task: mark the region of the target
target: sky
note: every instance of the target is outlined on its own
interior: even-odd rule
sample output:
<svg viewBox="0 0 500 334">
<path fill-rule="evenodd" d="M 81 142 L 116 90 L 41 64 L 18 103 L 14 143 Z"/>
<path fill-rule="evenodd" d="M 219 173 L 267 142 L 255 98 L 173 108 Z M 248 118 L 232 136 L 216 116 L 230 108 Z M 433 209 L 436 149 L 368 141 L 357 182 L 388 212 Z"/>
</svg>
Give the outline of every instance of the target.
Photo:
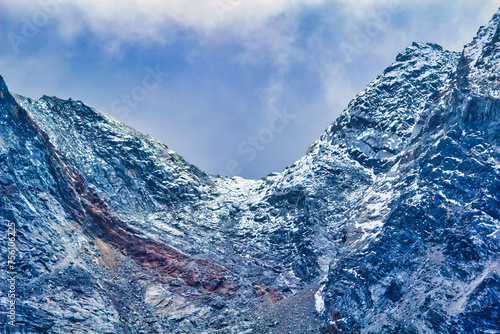
<svg viewBox="0 0 500 334">
<path fill-rule="evenodd" d="M 339 115 L 354 96 L 395 60 L 396 56 L 414 41 L 438 43 L 448 50 L 459 51 L 475 36 L 479 26 L 486 24 L 500 6 L 499 0 L 250 0 L 0 0 L 0 72 L 12 92 L 36 99 L 46 95 L 80 100 L 163 142 L 205 172 L 256 179 L 282 170 L 304 155 L 307 149 Z"/>
</svg>

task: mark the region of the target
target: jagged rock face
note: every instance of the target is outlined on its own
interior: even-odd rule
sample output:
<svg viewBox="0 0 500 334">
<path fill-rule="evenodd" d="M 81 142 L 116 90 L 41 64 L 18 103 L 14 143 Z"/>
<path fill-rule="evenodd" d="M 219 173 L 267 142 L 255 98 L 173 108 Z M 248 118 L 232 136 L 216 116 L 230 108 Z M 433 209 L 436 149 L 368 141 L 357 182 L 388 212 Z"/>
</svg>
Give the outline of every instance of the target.
<svg viewBox="0 0 500 334">
<path fill-rule="evenodd" d="M 413 131 L 409 145 L 399 153 L 391 170 L 375 183 L 374 188 L 387 190 L 390 194 L 386 201 L 379 202 L 377 210 L 384 213 L 379 218 L 379 226 L 364 239 L 353 238 L 343 249 L 345 253 L 333 261 L 316 298 L 324 303 L 323 316 L 331 319 L 329 331 L 346 333 L 496 333 L 500 331 L 500 292 L 498 283 L 500 246 L 500 217 L 499 130 L 500 114 L 497 83 L 489 85 L 483 79 L 488 69 L 497 68 L 496 54 L 499 50 L 495 40 L 500 18 L 497 14 L 487 27 L 480 29 L 478 38 L 466 47 L 456 68 L 445 85 L 429 98 Z M 352 225 L 373 224 L 373 220 L 350 215 Z M 361 212 L 370 210 L 369 200 L 361 200 L 356 211 Z"/>
<path fill-rule="evenodd" d="M 465 92 L 477 96 L 482 96 L 495 98 L 499 98 L 499 92 L 500 86 L 499 81 L 500 65 L 500 57 L 498 52 L 500 45 L 500 31 L 498 25 L 500 21 L 500 13 L 496 13 L 491 21 L 485 26 L 480 28 L 476 36 L 471 43 L 465 46 L 456 76 L 457 86 Z"/>
<path fill-rule="evenodd" d="M 17 229 L 18 266 L 17 285 L 17 327 L 8 327 L 7 332 L 172 333 L 278 333 L 290 330 L 337 333 L 495 333 L 500 331 L 499 197 L 500 191 L 499 139 L 498 30 L 500 17 L 498 13 L 461 54 L 445 51 L 437 45 L 415 43 L 397 56 L 396 61 L 351 102 L 344 112 L 292 167 L 257 181 L 207 175 L 159 142 L 78 101 L 44 97 L 37 101 L 11 94 L 0 79 L 0 214 L 2 233 L 1 253 L 7 254 L 7 224 L 14 221 Z M 266 318 L 281 317 L 268 328 L 252 315 L 259 305 L 273 305 Z M 6 263 L 2 263 L 2 291 L 6 291 Z M 316 289 L 315 300 L 303 303 L 295 301 L 310 295 Z M 5 297 L 2 301 L 2 321 L 6 319 Z"/>
</svg>

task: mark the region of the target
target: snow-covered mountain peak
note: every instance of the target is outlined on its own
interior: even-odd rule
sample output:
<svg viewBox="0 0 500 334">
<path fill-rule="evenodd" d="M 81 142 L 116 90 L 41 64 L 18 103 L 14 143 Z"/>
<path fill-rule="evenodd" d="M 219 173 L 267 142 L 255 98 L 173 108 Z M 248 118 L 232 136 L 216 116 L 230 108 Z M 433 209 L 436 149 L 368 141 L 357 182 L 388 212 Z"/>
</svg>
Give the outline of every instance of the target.
<svg viewBox="0 0 500 334">
<path fill-rule="evenodd" d="M 498 32 L 500 24 L 500 8 L 499 11 L 493 15 L 492 19 L 488 23 L 487 25 L 480 27 L 476 35 L 470 43 L 465 46 L 464 51 L 464 55 L 469 61 L 473 62 L 477 62 L 481 57 L 484 52 L 489 52 L 493 51 L 493 47 L 498 43 Z"/>
<path fill-rule="evenodd" d="M 438 45 L 431 43 L 415 43 L 397 56 L 395 62 L 388 67 L 380 76 L 373 81 L 355 97 L 341 115 L 309 149 L 309 154 L 320 154 L 327 149 L 338 152 L 347 150 L 353 158 L 369 169 L 385 170 L 391 166 L 386 163 L 403 149 L 411 135 L 413 129 L 430 97 L 444 87 L 451 74 L 455 69 L 460 57 L 460 53 L 445 51 Z"/>
<path fill-rule="evenodd" d="M 13 101 L 14 102 L 7 86 L 2 76 L 0 76 L 0 101 L 1 101 L 12 108 Z M 8 110 L 10 108 L 5 108 L 5 110 Z"/>
<path fill-rule="evenodd" d="M 442 53 L 443 49 L 440 45 L 433 43 L 427 43 L 413 42 L 411 46 L 407 48 L 396 57 L 396 61 L 401 62 L 419 58 L 427 59 L 427 60 L 432 58 Z"/>
<path fill-rule="evenodd" d="M 498 76 L 498 13 L 463 53 L 449 52 L 432 43 L 415 43 L 397 56 L 395 61 L 352 100 L 342 114 L 309 149 L 305 156 L 284 170 L 257 181 L 207 175 L 161 143 L 79 101 L 44 96 L 38 101 L 9 93 L 0 76 L 0 201 L 1 255 L 7 257 L 7 225 L 15 223 L 18 261 L 23 266 L 16 278 L 19 324 L 13 331 L 51 333 L 83 332 L 102 333 L 329 333 L 360 334 L 419 333 L 499 333 L 500 295 L 499 261 L 500 247 L 500 173 Z M 0 265 L 3 291 L 8 290 L 4 260 Z M 8 315 L 4 298 L 0 300 L 2 320 Z"/>
<path fill-rule="evenodd" d="M 3 92 L 7 92 L 8 90 L 8 89 L 4 80 L 2 76 L 0 74 L 0 91 Z"/>
<path fill-rule="evenodd" d="M 487 25 L 480 28 L 476 36 L 473 41 L 465 46 L 463 53 L 457 72 L 457 80 L 459 87 L 468 91 L 475 95 L 487 97 L 500 98 L 500 10 L 493 17 Z"/>
</svg>

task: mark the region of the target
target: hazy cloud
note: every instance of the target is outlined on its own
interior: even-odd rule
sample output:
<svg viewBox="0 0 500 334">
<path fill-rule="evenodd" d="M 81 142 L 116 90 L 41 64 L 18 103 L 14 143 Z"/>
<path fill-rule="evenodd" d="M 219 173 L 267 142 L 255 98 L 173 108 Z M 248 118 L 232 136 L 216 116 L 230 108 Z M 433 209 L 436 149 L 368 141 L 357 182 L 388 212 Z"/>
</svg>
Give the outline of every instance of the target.
<svg viewBox="0 0 500 334">
<path fill-rule="evenodd" d="M 59 7 L 61 14 L 56 16 L 62 25 L 61 30 L 63 34 L 75 33 L 81 29 L 83 23 L 96 33 L 113 34 L 125 40 L 150 39 L 157 41 L 165 39 L 165 33 L 170 34 L 174 25 L 201 31 L 209 31 L 222 26 L 235 25 L 253 25 L 269 18 L 290 10 L 298 10 L 303 7 L 321 4 L 323 0 L 167 0 L 105 0 L 39 0 L 35 6 L 32 0 L 6 0 L 4 4 L 5 9 L 18 13 L 23 13 L 28 16 L 38 11 L 42 8 Z M 80 20 L 74 20 L 75 11 L 81 15 Z"/>
<path fill-rule="evenodd" d="M 238 161 L 245 177 L 260 177 L 271 171 L 279 171 L 303 155 L 306 149 L 336 117 L 353 97 L 388 66 L 413 41 L 438 43 L 447 49 L 458 51 L 473 38 L 479 26 L 487 23 L 500 4 L 500 0 L 357 0 L 273 0 L 210 0 L 206 1 L 184 0 L 159 1 L 115 0 L 0 0 L 1 11 L 0 70 L 12 91 L 36 98 L 44 94 L 81 99 L 112 115 L 113 102 L 142 82 L 147 66 L 158 66 L 170 76 L 128 115 L 125 122 L 161 140 L 207 172 L 217 173 L 225 169 L 229 161 Z M 256 136 L 267 128 L 274 112 L 283 110 L 297 116 L 280 132 L 273 133 L 273 137 L 250 163 L 238 151 L 238 146 L 250 136 Z M 37 32 L 17 45 L 17 54 L 7 36 L 14 33 L 22 37 L 26 25 L 35 23 Z"/>
</svg>

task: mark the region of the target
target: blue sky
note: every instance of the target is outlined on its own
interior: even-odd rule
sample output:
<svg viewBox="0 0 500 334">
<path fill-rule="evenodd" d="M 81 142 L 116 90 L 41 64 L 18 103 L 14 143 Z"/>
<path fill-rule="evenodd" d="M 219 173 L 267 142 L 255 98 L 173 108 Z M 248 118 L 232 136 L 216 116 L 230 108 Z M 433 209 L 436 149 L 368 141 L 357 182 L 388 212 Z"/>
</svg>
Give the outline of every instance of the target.
<svg viewBox="0 0 500 334">
<path fill-rule="evenodd" d="M 387 0 L 330 1 L 316 0 L 167 0 L 119 0 L 2 0 L 0 4 L 0 72 L 13 92 L 33 98 L 48 95 L 81 100 L 160 140 L 206 172 L 256 178 L 281 170 L 302 156 L 310 145 L 342 111 L 350 100 L 393 61 L 397 55 L 414 41 L 437 43 L 450 50 L 458 51 L 472 39 L 480 25 L 484 25 L 499 8 L 500 0 L 419 1 Z"/>
</svg>

